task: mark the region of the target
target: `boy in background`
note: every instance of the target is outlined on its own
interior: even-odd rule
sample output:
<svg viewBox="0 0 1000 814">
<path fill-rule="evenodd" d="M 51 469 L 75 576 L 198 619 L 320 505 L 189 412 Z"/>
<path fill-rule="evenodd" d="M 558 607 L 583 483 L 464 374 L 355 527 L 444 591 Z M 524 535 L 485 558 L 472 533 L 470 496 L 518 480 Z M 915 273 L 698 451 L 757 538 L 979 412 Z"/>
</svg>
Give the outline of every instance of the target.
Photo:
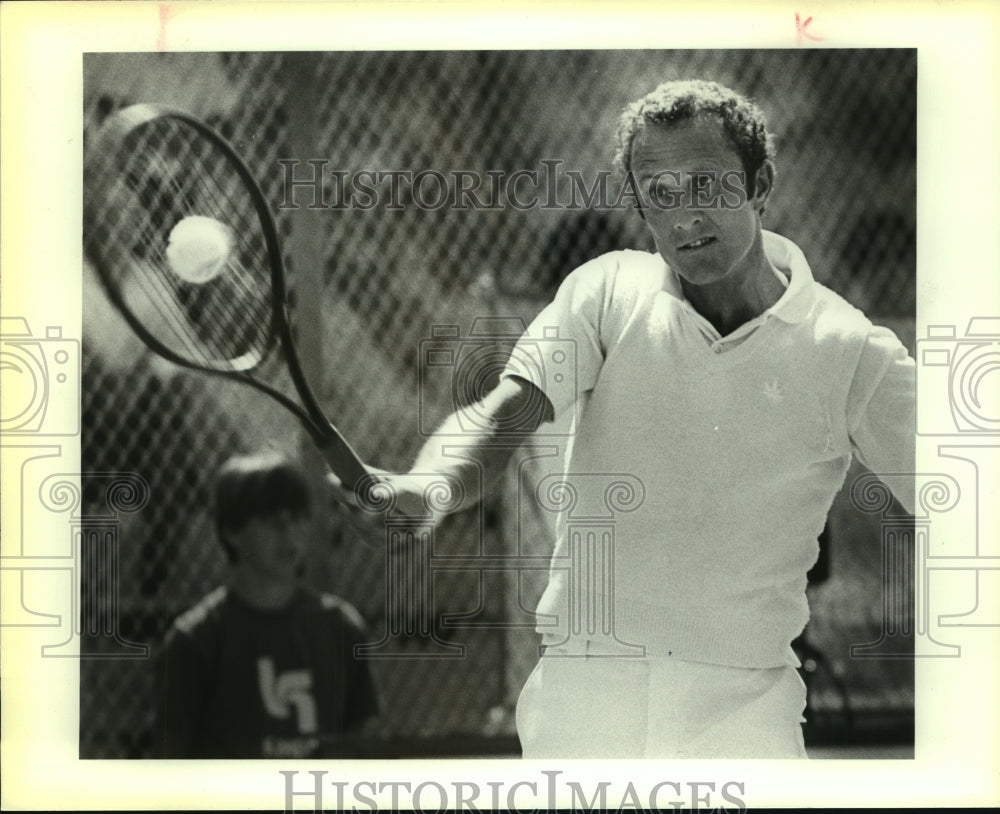
<svg viewBox="0 0 1000 814">
<path fill-rule="evenodd" d="M 280 758 L 355 757 L 378 713 L 377 691 L 367 662 L 354 657 L 354 647 L 369 640 L 360 614 L 350 604 L 332 595 L 315 593 L 302 585 L 300 579 L 311 511 L 309 487 L 304 475 L 290 462 L 274 454 L 232 457 L 218 472 L 215 489 L 215 519 L 217 535 L 230 563 L 230 578 L 176 620 L 167 635 L 159 674 L 158 727 L 154 756 L 168 758 Z"/>
</svg>

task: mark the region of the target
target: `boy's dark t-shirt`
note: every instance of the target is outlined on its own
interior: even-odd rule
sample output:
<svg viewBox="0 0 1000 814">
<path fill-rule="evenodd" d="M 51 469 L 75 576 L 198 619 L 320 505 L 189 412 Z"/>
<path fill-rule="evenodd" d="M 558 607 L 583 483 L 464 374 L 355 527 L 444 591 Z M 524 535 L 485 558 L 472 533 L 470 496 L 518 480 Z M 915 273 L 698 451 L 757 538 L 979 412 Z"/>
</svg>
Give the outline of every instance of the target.
<svg viewBox="0 0 1000 814">
<path fill-rule="evenodd" d="M 167 635 L 160 670 L 160 722 L 155 757 L 226 758 L 288 758 L 353 756 L 354 746 L 348 735 L 378 713 L 377 696 L 368 661 L 354 658 L 354 646 L 369 641 L 361 616 L 350 604 L 330 595 L 299 589 L 289 604 L 280 610 L 255 609 L 225 587 L 217 588 L 177 619 Z"/>
</svg>

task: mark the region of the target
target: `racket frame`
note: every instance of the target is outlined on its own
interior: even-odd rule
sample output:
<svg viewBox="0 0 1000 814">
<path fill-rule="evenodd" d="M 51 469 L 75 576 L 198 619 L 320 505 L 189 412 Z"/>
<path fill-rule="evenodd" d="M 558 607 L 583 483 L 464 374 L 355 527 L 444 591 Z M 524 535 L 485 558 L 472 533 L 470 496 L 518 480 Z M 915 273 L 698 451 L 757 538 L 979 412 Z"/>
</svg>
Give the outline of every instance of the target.
<svg viewBox="0 0 1000 814">
<path fill-rule="evenodd" d="M 270 347 L 256 360 L 241 367 L 237 358 L 231 371 L 202 365 L 175 352 L 152 334 L 126 304 L 119 288 L 109 277 L 103 262 L 94 262 L 106 293 L 132 329 L 153 352 L 170 361 L 187 368 L 232 379 L 251 386 L 269 396 L 295 415 L 307 430 L 333 470 L 347 487 L 351 487 L 368 472 L 357 455 L 323 411 L 303 369 L 297 353 L 289 318 L 283 256 L 275 222 L 268 203 L 256 179 L 232 145 L 213 128 L 196 117 L 181 110 L 162 105 L 141 103 L 114 112 L 98 134 L 91 148 L 93 158 L 84 166 L 95 169 L 108 166 L 108 158 L 114 158 L 110 148 L 117 147 L 132 132 L 158 119 L 170 119 L 182 122 L 213 143 L 225 154 L 249 193 L 263 233 L 270 273 Z M 280 390 L 250 375 L 273 347 L 276 338 L 296 390 L 302 400 L 301 405 Z M 85 181 L 85 197 L 91 187 Z"/>
</svg>

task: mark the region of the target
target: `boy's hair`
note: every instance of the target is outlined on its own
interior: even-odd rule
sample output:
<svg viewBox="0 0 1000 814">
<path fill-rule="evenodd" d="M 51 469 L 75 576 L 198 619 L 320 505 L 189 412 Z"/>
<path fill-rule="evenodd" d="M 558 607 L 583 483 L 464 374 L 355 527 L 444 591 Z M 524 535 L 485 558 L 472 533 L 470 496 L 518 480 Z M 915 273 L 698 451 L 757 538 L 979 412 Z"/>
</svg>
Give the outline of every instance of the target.
<svg viewBox="0 0 1000 814">
<path fill-rule="evenodd" d="M 694 120 L 715 119 L 721 123 L 725 134 L 740 158 L 747 178 L 747 193 L 752 196 L 754 179 L 757 172 L 766 160 L 774 160 L 773 137 L 767 133 L 763 113 L 754 103 L 734 91 L 715 82 L 703 80 L 678 80 L 664 83 L 642 98 L 626 107 L 619 120 L 617 135 L 617 149 L 614 161 L 616 169 L 628 177 L 631 171 L 633 140 L 644 126 L 651 124 L 671 126 Z"/>
<path fill-rule="evenodd" d="M 229 539 L 230 534 L 237 533 L 253 518 L 277 513 L 286 509 L 299 516 L 310 512 L 310 493 L 308 483 L 303 473 L 292 461 L 272 453 L 233 456 L 224 463 L 217 473 L 215 484 L 215 520 L 217 535 L 231 562 L 237 561 L 237 552 Z"/>
</svg>

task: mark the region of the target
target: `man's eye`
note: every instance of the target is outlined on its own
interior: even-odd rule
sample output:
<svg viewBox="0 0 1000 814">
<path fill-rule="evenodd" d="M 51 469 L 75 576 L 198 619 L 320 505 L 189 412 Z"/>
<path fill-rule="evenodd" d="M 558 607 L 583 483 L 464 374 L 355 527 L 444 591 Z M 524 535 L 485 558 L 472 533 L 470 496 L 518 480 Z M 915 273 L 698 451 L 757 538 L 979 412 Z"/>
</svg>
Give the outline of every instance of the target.
<svg viewBox="0 0 1000 814">
<path fill-rule="evenodd" d="M 654 186 L 652 191 L 655 201 L 662 206 L 675 205 L 683 194 L 683 192 L 666 183 L 661 183 Z"/>
<path fill-rule="evenodd" d="M 710 191 L 712 187 L 712 183 L 713 179 L 711 175 L 707 173 L 698 173 L 693 176 L 692 186 L 695 191 L 703 193 Z"/>
</svg>

